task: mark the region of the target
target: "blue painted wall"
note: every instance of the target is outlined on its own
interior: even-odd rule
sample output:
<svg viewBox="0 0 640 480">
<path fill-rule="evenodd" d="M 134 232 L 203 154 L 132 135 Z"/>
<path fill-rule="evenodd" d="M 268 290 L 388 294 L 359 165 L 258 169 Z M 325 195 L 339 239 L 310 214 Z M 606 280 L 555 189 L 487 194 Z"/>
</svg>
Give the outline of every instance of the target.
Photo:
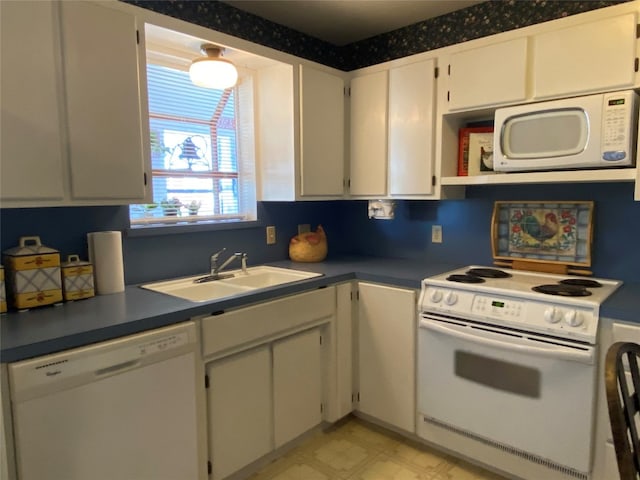
<svg viewBox="0 0 640 480">
<path fill-rule="evenodd" d="M 342 251 L 375 256 L 385 256 L 459 264 L 492 264 L 490 225 L 494 201 L 499 200 L 513 201 L 526 200 L 594 200 L 594 228 L 592 258 L 594 275 L 618 279 L 629 282 L 640 282 L 640 202 L 633 202 L 633 184 L 574 184 L 511 186 L 468 187 L 465 200 L 426 201 L 406 201 L 398 202 L 395 219 L 390 221 L 382 220 L 368 220 L 367 215 L 367 203 L 363 201 L 344 202 L 342 214 Z M 443 244 L 431 244 L 431 227 L 435 224 L 443 226 Z"/>
<path fill-rule="evenodd" d="M 229 253 L 240 251 L 248 253 L 250 266 L 288 258 L 288 240 L 297 233 L 297 224 L 309 223 L 314 230 L 318 224 L 322 224 L 331 242 L 336 239 L 335 246 L 330 253 L 335 256 L 340 253 L 338 239 L 342 237 L 340 214 L 343 202 L 309 202 L 287 203 L 260 203 L 258 213 L 260 226 L 227 230 L 148 236 L 127 236 L 128 222 L 128 207 L 85 207 L 10 209 L 0 209 L 0 247 L 2 251 L 18 245 L 20 236 L 39 235 L 44 245 L 58 249 L 64 260 L 70 254 L 78 254 L 84 259 L 88 258 L 86 234 L 92 231 L 115 230 L 123 231 L 123 252 L 125 267 L 125 283 L 132 284 L 184 275 L 197 274 L 207 271 L 210 254 L 225 247 Z M 276 245 L 266 245 L 265 225 L 276 225 L 277 239 Z"/>
<path fill-rule="evenodd" d="M 594 271 L 597 276 L 640 282 L 640 202 L 633 202 L 632 184 L 605 184 L 600 185 L 505 186 L 468 187 L 466 201 L 408 201 L 399 203 L 396 220 L 388 221 L 368 220 L 365 201 L 304 202 L 296 203 L 263 203 L 259 205 L 259 227 L 220 231 L 124 238 L 125 279 L 128 284 L 204 272 L 212 251 L 225 247 L 230 251 L 247 251 L 252 265 L 287 258 L 289 238 L 295 234 L 299 223 L 323 224 L 328 236 L 330 257 L 348 253 L 450 262 L 464 264 L 491 262 L 490 239 L 490 220 L 494 200 L 595 200 Z M 441 17 L 345 47 L 337 48 L 217 2 L 139 1 L 130 2 L 168 14 L 218 29 L 231 28 L 227 33 L 347 70 L 365 61 L 369 64 L 438 47 L 464 40 L 468 34 L 476 37 L 609 5 L 617 2 L 512 1 L 487 2 L 458 13 Z M 59 249 L 65 258 L 68 254 L 87 255 L 86 232 L 100 230 L 126 230 L 128 226 L 128 207 L 78 207 L 68 208 L 0 209 L 0 251 L 15 246 L 20 235 L 39 235 L 44 244 Z M 429 243 L 432 224 L 443 225 L 444 243 L 440 245 Z M 264 225 L 275 225 L 278 233 L 277 245 L 265 245 Z"/>
</svg>

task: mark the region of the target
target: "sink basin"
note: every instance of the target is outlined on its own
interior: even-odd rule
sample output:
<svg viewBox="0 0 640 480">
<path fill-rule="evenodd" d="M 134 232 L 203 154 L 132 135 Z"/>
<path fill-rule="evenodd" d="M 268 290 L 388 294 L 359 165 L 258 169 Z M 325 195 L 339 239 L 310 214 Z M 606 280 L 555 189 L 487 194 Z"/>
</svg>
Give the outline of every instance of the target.
<svg viewBox="0 0 640 480">
<path fill-rule="evenodd" d="M 322 274 L 282 268 L 265 266 L 249 267 L 246 274 L 239 270 L 229 271 L 224 273 L 233 275 L 232 277 L 201 283 L 194 283 L 195 280 L 200 279 L 206 275 L 201 275 L 141 285 L 142 288 L 174 296 L 195 302 L 201 302 L 236 296 L 252 291 L 321 276 Z"/>
<path fill-rule="evenodd" d="M 225 284 L 247 287 L 253 289 L 265 288 L 315 277 L 322 275 L 320 274 L 302 271 L 292 270 L 274 267 L 255 267 L 247 269 L 247 274 L 243 274 L 241 270 L 234 272 L 234 277 L 224 280 Z"/>
</svg>

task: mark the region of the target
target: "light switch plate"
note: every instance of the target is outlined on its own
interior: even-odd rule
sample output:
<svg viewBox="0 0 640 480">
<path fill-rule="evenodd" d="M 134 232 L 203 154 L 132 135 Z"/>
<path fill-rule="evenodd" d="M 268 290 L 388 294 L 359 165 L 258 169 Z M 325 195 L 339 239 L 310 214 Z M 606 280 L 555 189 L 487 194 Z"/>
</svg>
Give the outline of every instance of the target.
<svg viewBox="0 0 640 480">
<path fill-rule="evenodd" d="M 442 243 L 443 240 L 442 235 L 442 226 L 440 225 L 433 225 L 432 228 L 432 237 L 431 239 L 432 243 Z"/>
<path fill-rule="evenodd" d="M 267 245 L 272 245 L 276 243 L 276 230 L 275 226 L 267 226 L 266 229 L 266 241 Z"/>
</svg>

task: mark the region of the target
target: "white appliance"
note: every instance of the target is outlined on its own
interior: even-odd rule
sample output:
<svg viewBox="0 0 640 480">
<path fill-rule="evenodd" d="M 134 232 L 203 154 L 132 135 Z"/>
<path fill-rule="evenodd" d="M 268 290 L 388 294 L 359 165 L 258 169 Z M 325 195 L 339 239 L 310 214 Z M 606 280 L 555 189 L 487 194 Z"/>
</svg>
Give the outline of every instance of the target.
<svg viewBox="0 0 640 480">
<path fill-rule="evenodd" d="M 193 321 L 129 337 L 11 364 L 9 369 L 18 479 L 23 480 L 115 480 L 201 480 L 207 478 L 206 447 L 206 430 L 198 423 L 204 407 L 204 376 L 197 360 L 197 331 Z"/>
<path fill-rule="evenodd" d="M 597 331 L 600 305 L 622 282 L 472 266 L 423 280 L 419 305 L 420 313 L 418 337 L 418 435 L 430 441 L 518 477 L 528 479 L 587 479 L 591 468 L 594 405 L 596 392 L 597 357 Z"/>
<path fill-rule="evenodd" d="M 638 96 L 633 90 L 623 91 L 542 102 L 497 109 L 495 113 L 494 158 L 494 170 L 507 172 L 520 171 L 615 167 L 633 166 L 635 162 L 635 145 L 638 116 Z"/>
</svg>

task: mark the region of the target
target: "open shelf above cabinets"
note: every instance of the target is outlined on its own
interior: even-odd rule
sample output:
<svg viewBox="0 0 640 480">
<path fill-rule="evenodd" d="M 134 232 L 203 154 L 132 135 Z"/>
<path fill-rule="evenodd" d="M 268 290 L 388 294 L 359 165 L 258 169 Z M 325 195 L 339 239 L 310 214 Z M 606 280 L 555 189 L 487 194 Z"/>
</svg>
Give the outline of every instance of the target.
<svg viewBox="0 0 640 480">
<path fill-rule="evenodd" d="M 494 110 L 490 109 L 483 110 L 445 114 L 437 120 L 437 134 L 441 142 L 436 147 L 436 155 L 440 162 L 440 184 L 445 188 L 485 185 L 531 184 L 582 183 L 636 182 L 635 200 L 640 200 L 640 168 L 636 167 L 541 171 L 498 173 L 458 176 L 459 150 L 459 130 L 463 128 L 490 124 L 493 118 Z"/>
</svg>

